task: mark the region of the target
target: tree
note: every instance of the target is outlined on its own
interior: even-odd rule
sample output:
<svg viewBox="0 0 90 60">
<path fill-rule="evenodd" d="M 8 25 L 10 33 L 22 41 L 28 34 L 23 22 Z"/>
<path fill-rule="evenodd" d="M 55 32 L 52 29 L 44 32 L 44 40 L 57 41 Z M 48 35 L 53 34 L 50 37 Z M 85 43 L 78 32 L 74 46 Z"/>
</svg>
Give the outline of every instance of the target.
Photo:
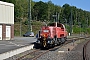
<svg viewBox="0 0 90 60">
<path fill-rule="evenodd" d="M 37 1 L 33 8 L 35 13 L 34 15 L 38 18 L 36 19 L 43 20 L 47 20 L 47 15 L 48 11 L 47 13 L 48 8 L 47 4 L 41 1 L 38 2 Z"/>
<path fill-rule="evenodd" d="M 88 11 L 83 10 L 78 8 L 74 6 L 70 6 L 69 4 L 65 4 L 61 7 L 62 6 L 55 5 L 51 2 L 53 1 L 43 2 L 42 1 L 36 2 L 32 1 L 31 4 L 31 11 L 32 19 L 34 20 L 38 20 L 43 21 L 44 20 L 53 21 L 52 15 L 55 15 L 57 11 L 58 14 L 59 12 L 59 18 L 60 16 L 59 21 L 62 23 L 66 22 L 69 23 L 70 22 L 71 10 L 72 8 L 72 15 L 73 25 L 78 25 L 79 21 L 80 22 L 85 26 L 85 25 L 89 26 L 90 24 L 90 12 Z M 28 17 L 28 0 L 0 0 L 6 2 L 13 3 L 15 8 L 14 9 L 15 22 L 17 22 L 22 18 L 26 18 L 27 21 Z"/>
</svg>

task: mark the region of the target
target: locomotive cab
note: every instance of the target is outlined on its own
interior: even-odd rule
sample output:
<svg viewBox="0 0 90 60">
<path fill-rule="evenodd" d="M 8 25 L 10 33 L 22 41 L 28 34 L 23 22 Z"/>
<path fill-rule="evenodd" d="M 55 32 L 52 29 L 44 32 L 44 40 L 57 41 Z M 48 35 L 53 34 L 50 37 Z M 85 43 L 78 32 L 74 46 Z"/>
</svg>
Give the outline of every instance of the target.
<svg viewBox="0 0 90 60">
<path fill-rule="evenodd" d="M 48 26 L 43 26 L 41 29 L 40 33 L 38 34 L 40 35 L 37 40 L 36 43 L 38 45 L 40 46 L 38 47 L 50 47 L 53 43 L 53 42 L 50 36 L 50 30 Z"/>
</svg>

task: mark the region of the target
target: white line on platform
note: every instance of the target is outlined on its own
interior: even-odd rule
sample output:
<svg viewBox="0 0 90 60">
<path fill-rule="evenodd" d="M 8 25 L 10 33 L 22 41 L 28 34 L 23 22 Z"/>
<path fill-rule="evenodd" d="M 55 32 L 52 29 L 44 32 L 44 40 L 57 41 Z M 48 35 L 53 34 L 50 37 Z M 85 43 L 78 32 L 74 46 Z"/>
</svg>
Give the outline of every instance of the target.
<svg viewBox="0 0 90 60">
<path fill-rule="evenodd" d="M 14 44 L 16 46 L 25 46 L 23 45 L 17 44 L 9 41 L 9 43 Z"/>
</svg>

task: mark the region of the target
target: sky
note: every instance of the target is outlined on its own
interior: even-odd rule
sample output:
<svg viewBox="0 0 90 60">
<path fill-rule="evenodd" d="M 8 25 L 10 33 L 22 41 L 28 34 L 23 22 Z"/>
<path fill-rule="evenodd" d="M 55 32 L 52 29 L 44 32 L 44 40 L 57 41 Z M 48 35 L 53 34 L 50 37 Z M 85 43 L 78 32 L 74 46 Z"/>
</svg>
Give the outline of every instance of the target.
<svg viewBox="0 0 90 60">
<path fill-rule="evenodd" d="M 86 1 L 88 0 L 51 0 L 52 2 L 53 3 L 56 5 L 62 6 L 66 3 L 70 5 L 71 6 L 76 6 L 78 8 L 83 10 L 90 11 L 90 6 L 89 8 L 90 4 L 90 0 Z M 51 1 L 49 0 L 42 0 L 40 1 L 46 2 Z M 37 2 L 41 0 L 32 0 Z"/>
</svg>

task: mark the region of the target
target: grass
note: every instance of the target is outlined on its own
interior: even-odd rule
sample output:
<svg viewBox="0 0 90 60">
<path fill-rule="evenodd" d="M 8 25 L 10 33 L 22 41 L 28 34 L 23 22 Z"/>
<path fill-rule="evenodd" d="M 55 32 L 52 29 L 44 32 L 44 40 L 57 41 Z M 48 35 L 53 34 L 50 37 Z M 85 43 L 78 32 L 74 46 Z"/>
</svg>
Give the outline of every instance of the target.
<svg viewBox="0 0 90 60">
<path fill-rule="evenodd" d="M 73 32 L 71 33 L 76 34 L 80 34 L 81 33 L 86 34 L 90 34 L 90 28 L 86 27 L 74 26 L 73 25 L 72 30 Z M 70 32 L 70 26 L 68 24 L 67 29 L 67 31 Z"/>
</svg>

